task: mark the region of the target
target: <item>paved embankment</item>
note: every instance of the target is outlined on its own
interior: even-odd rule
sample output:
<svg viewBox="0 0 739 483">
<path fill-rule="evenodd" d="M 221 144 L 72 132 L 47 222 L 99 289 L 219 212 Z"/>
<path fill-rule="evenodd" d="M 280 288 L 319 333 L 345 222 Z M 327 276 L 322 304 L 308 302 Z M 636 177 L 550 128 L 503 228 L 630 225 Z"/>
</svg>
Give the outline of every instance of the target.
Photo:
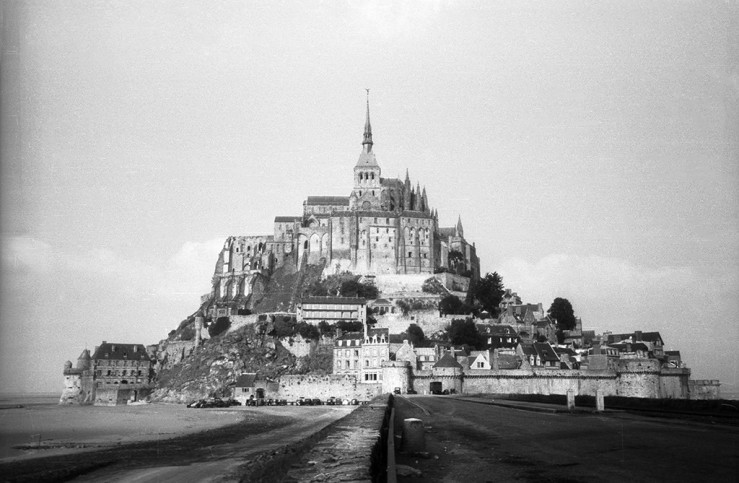
<svg viewBox="0 0 739 483">
<path fill-rule="evenodd" d="M 323 438 L 312 443 L 312 447 L 303 453 L 299 461 L 291 464 L 284 481 L 293 482 L 323 481 L 328 482 L 372 481 L 385 471 L 386 432 L 382 430 L 387 424 L 389 394 L 374 399 L 371 404 L 362 406 L 352 413 L 328 427 Z"/>
</svg>

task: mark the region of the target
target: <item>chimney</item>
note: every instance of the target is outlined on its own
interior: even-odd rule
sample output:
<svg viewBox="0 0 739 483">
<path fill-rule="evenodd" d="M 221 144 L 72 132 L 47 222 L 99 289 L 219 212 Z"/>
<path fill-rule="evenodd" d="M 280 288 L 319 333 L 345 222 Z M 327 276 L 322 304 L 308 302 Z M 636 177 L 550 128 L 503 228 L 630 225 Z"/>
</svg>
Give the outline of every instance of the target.
<svg viewBox="0 0 739 483">
<path fill-rule="evenodd" d="M 641 341 L 642 339 L 642 331 L 635 331 L 634 334 L 634 338 L 633 342 Z"/>
</svg>

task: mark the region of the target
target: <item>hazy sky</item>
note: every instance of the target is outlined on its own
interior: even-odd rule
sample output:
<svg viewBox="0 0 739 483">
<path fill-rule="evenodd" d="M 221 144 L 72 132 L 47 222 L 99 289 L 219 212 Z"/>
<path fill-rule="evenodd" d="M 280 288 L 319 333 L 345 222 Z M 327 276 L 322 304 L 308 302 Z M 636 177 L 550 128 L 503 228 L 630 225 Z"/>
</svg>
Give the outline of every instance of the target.
<svg viewBox="0 0 739 483">
<path fill-rule="evenodd" d="M 2 299 L 0 319 L 0 374 L 2 391 L 62 391 L 62 364 L 103 341 L 155 344 L 197 308 L 200 296 L 208 291 L 218 251 L 227 235 L 271 234 L 274 215 L 299 215 L 307 195 L 349 195 L 353 168 L 361 149 L 366 87 L 370 89 L 374 147 L 384 177 L 409 175 L 426 187 L 430 204 L 438 209 L 441 225 L 452 225 L 460 214 L 468 240 L 476 243 L 484 272 L 495 271 L 528 302 L 549 305 L 555 296 L 568 297 L 587 329 L 620 331 L 659 330 L 669 349 L 679 349 L 697 378 L 718 378 L 737 385 L 739 328 L 739 10 L 735 1 L 532 2 L 300 2 L 86 1 L 2 3 L 2 212 Z"/>
</svg>

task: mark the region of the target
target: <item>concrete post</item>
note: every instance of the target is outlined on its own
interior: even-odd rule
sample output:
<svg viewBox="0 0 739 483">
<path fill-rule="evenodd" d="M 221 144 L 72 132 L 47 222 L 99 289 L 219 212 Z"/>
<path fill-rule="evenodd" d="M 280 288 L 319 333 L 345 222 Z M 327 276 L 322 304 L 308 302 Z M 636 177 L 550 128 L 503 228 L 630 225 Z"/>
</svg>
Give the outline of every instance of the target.
<svg viewBox="0 0 739 483">
<path fill-rule="evenodd" d="M 602 390 L 596 390 L 596 411 L 600 412 L 604 411 L 604 395 Z"/>
<path fill-rule="evenodd" d="M 567 408 L 570 412 L 571 411 L 575 409 L 575 397 L 574 390 L 568 388 L 567 393 Z"/>
<path fill-rule="evenodd" d="M 404 419 L 403 426 L 403 450 L 407 453 L 416 453 L 425 451 L 425 437 L 423 424 L 422 420 L 415 418 Z"/>
</svg>

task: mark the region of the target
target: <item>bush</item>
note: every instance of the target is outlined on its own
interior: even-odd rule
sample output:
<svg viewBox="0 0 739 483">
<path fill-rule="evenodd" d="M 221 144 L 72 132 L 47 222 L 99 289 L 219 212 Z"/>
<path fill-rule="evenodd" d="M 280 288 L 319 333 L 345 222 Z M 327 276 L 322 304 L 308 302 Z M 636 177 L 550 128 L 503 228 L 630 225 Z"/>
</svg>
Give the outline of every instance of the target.
<svg viewBox="0 0 739 483">
<path fill-rule="evenodd" d="M 302 323 L 297 324 L 297 331 L 304 339 L 309 340 L 307 339 L 317 340 L 320 338 L 320 334 L 319 329 L 315 326 L 311 324 L 304 322 L 300 322 Z"/>
<path fill-rule="evenodd" d="M 320 323 L 319 321 L 318 327 L 320 334 L 323 335 L 332 334 L 334 331 L 334 325 L 330 324 L 325 321 L 321 321 Z"/>
<path fill-rule="evenodd" d="M 293 319 L 289 317 L 277 317 L 274 323 L 274 328 L 273 332 L 268 334 L 278 338 L 283 338 L 292 336 L 297 333 L 297 322 Z"/>
<path fill-rule="evenodd" d="M 411 307 L 409 303 L 404 300 L 398 300 L 396 304 L 399 309 L 400 309 L 403 316 L 407 316 L 411 310 Z"/>
<path fill-rule="evenodd" d="M 246 308 L 241 308 L 243 309 L 238 309 L 237 312 L 238 315 L 251 315 L 252 313 L 252 311 Z"/>
<path fill-rule="evenodd" d="M 219 335 L 226 331 L 230 327 L 231 323 L 229 317 L 219 317 L 215 322 L 208 327 L 208 332 L 211 337 L 214 337 Z"/>
<path fill-rule="evenodd" d="M 336 323 L 336 327 L 344 332 L 359 332 L 363 331 L 363 326 L 362 322 L 356 321 L 343 321 L 343 320 Z"/>
<path fill-rule="evenodd" d="M 180 340 L 187 341 L 193 340 L 195 336 L 195 330 L 193 326 L 194 325 L 188 325 L 186 326 L 180 330 L 179 335 Z"/>
<path fill-rule="evenodd" d="M 436 278 L 432 277 L 424 281 L 422 285 L 422 291 L 426 293 L 437 294 L 445 294 L 448 292 L 443 285 Z"/>
</svg>

